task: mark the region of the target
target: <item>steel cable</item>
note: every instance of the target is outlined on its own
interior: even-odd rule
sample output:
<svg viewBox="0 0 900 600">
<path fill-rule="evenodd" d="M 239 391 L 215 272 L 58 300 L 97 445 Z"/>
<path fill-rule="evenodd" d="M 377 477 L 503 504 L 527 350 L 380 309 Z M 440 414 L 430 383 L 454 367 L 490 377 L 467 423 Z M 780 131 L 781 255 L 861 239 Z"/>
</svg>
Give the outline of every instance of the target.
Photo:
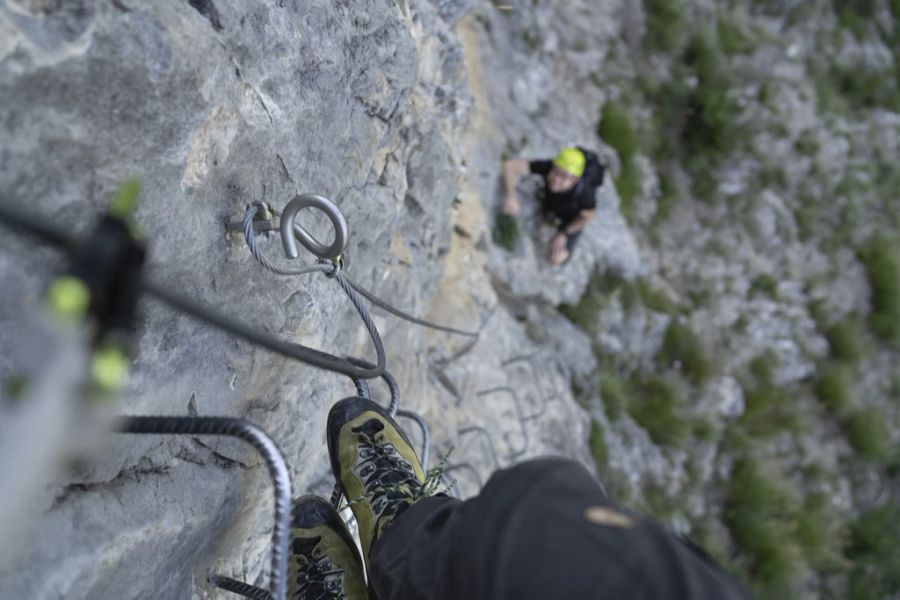
<svg viewBox="0 0 900 600">
<path fill-rule="evenodd" d="M 213 574 L 208 577 L 209 583 L 218 588 L 223 590 L 228 591 L 253 600 L 272 600 L 271 594 L 267 591 L 243 582 L 224 576 Z"/>
<path fill-rule="evenodd" d="M 186 435 L 220 435 L 238 438 L 253 446 L 265 460 L 274 488 L 274 517 L 270 579 L 271 594 L 274 600 L 286 600 L 287 590 L 288 558 L 292 491 L 290 474 L 282 452 L 274 441 L 260 428 L 246 420 L 224 417 L 131 416 L 127 416 L 118 426 L 119 433 L 140 434 Z"/>
<path fill-rule="evenodd" d="M 309 267 L 311 272 L 315 271 L 332 272 L 363 321 L 376 350 L 376 363 L 374 368 L 368 369 L 356 367 L 343 359 L 325 352 L 298 344 L 286 342 L 227 316 L 209 307 L 171 291 L 145 274 L 140 281 L 140 290 L 180 311 L 243 339 L 285 356 L 316 367 L 353 377 L 368 379 L 379 377 L 385 368 L 386 359 L 382 340 L 361 297 L 337 269 L 328 265 L 318 264 Z M 52 225 L 45 219 L 38 219 L 13 210 L 0 202 L 0 222 L 20 233 L 25 233 L 39 238 L 51 244 L 70 250 L 78 246 L 79 240 L 65 231 Z"/>
</svg>

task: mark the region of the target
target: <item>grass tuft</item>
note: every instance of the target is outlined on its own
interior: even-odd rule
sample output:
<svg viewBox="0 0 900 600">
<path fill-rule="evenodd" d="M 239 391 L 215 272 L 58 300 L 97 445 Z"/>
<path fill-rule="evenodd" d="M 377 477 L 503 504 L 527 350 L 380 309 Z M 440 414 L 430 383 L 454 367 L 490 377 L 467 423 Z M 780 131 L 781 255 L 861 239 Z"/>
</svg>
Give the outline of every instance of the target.
<svg viewBox="0 0 900 600">
<path fill-rule="evenodd" d="M 645 46 L 651 51 L 670 52 L 680 46 L 684 39 L 687 23 L 684 0 L 644 0 L 644 7 L 646 14 L 646 31 L 644 41 Z"/>
<path fill-rule="evenodd" d="M 723 52 L 728 55 L 744 54 L 750 52 L 753 48 L 753 44 L 751 40 L 734 16 L 723 11 L 720 11 L 717 21 L 717 32 L 719 45 Z"/>
<path fill-rule="evenodd" d="M 594 331 L 598 314 L 606 307 L 612 297 L 622 289 L 631 286 L 628 282 L 614 273 L 602 273 L 594 272 L 581 298 L 574 304 L 563 304 L 559 306 L 559 311 L 582 330 L 590 333 Z"/>
<path fill-rule="evenodd" d="M 841 418 L 848 413 L 852 399 L 852 392 L 851 371 L 847 366 L 841 363 L 828 363 L 820 368 L 820 374 L 813 387 L 813 391 L 830 415 L 835 418 Z"/>
<path fill-rule="evenodd" d="M 601 396 L 605 412 L 610 420 L 618 420 L 631 404 L 631 399 L 632 391 L 627 383 L 615 375 L 608 373 L 602 377 L 601 384 Z"/>
<path fill-rule="evenodd" d="M 629 407 L 629 411 L 634 420 L 647 431 L 654 443 L 667 446 L 677 446 L 685 442 L 691 432 L 691 424 L 684 415 L 684 408 L 677 385 L 669 379 L 661 376 L 652 376 L 640 384 Z"/>
<path fill-rule="evenodd" d="M 890 502 L 861 514 L 851 525 L 847 553 L 848 558 L 855 564 L 851 573 L 850 596 L 853 600 L 887 598 L 900 592 L 900 546 L 897 542 L 900 537 L 900 506 Z"/>
<path fill-rule="evenodd" d="M 872 408 L 861 408 L 855 410 L 848 415 L 843 423 L 844 430 L 848 440 L 859 456 L 870 461 L 881 462 L 889 458 L 890 448 L 890 435 L 885 422 L 885 415 L 879 410 Z"/>
<path fill-rule="evenodd" d="M 608 448 L 606 442 L 604 429 L 595 421 L 592 421 L 589 436 L 589 446 L 598 469 L 604 469 L 608 461 Z"/>
<path fill-rule="evenodd" d="M 817 155 L 821 147 L 815 132 L 814 130 L 809 129 L 802 132 L 795 142 L 795 149 L 801 154 L 811 157 Z"/>
<path fill-rule="evenodd" d="M 742 458 L 736 464 L 728 485 L 724 521 L 730 532 L 735 543 L 747 557 L 749 573 L 754 590 L 759 597 L 772 597 L 777 590 L 785 590 L 802 572 L 805 565 L 794 535 L 796 517 L 799 507 L 799 501 L 793 488 L 779 475 L 767 466 L 752 458 Z"/>
<path fill-rule="evenodd" d="M 597 128 L 599 134 L 602 139 L 616 150 L 621 162 L 621 173 L 616 180 L 617 188 L 622 200 L 622 212 L 630 222 L 634 219 L 634 200 L 641 190 L 641 174 L 634 157 L 638 150 L 638 140 L 628 112 L 621 104 L 610 102 L 603 106 L 601 118 Z"/>
<path fill-rule="evenodd" d="M 638 281 L 638 290 L 644 305 L 651 310 L 661 313 L 670 315 L 674 315 L 678 310 L 676 303 L 663 291 L 653 287 L 645 278 Z"/>
<path fill-rule="evenodd" d="M 803 423 L 796 409 L 796 403 L 791 389 L 777 385 L 775 378 L 775 372 L 778 365 L 778 357 L 770 350 L 761 354 L 752 360 L 748 367 L 749 380 L 744 378 L 743 385 L 745 401 L 745 411 L 739 422 L 749 435 L 759 438 L 771 435 L 785 430 L 796 432 L 801 430 Z"/>
<path fill-rule="evenodd" d="M 598 125 L 598 133 L 604 141 L 615 149 L 624 164 L 632 159 L 638 150 L 637 139 L 629 114 L 623 106 L 614 102 L 608 102 L 603 106 L 601 119 Z"/>
<path fill-rule="evenodd" d="M 870 316 L 870 325 L 874 333 L 882 340 L 896 347 L 900 347 L 900 264 L 895 241 L 883 236 L 875 236 L 860 253 L 860 257 L 866 268 L 872 293 L 872 312 Z"/>
<path fill-rule="evenodd" d="M 870 23 L 875 16 L 876 8 L 876 4 L 875 0 L 833 0 L 833 7 L 838 18 L 838 23 L 841 28 L 849 30 L 857 39 L 864 39 L 869 31 Z"/>
<path fill-rule="evenodd" d="M 495 244 L 509 251 L 513 251 L 518 247 L 519 237 L 519 231 L 518 224 L 515 218 L 504 213 L 497 214 L 495 226 L 492 233 L 492 238 Z"/>
<path fill-rule="evenodd" d="M 758 276 L 751 281 L 750 295 L 763 294 L 776 300 L 778 295 L 777 290 L 778 282 L 772 274 L 764 273 Z"/>
<path fill-rule="evenodd" d="M 802 512 L 798 515 L 797 526 L 797 539 L 807 563 L 819 572 L 835 572 L 843 569 L 846 562 L 842 555 L 841 550 L 845 542 L 844 526 L 841 518 L 832 506 L 828 495 L 824 493 L 811 493 L 805 498 Z"/>
<path fill-rule="evenodd" d="M 645 96 L 653 108 L 654 117 L 651 153 L 659 164 L 679 161 L 691 177 L 691 189 L 699 200 L 711 200 L 718 187 L 716 172 L 719 165 L 731 155 L 742 138 L 742 129 L 737 119 L 741 109 L 732 93 L 732 76 L 723 61 L 717 39 L 709 32 L 693 35 L 673 70 L 671 78 L 662 82 L 646 81 L 642 87 Z M 689 84 L 692 79 L 697 85 Z"/>
<path fill-rule="evenodd" d="M 662 346 L 657 357 L 660 363 L 665 366 L 678 368 L 687 379 L 698 385 L 704 383 L 712 373 L 712 368 L 704 350 L 700 339 L 690 327 L 673 319 L 665 333 Z"/>
<path fill-rule="evenodd" d="M 858 363 L 863 353 L 863 346 L 861 326 L 856 316 L 850 316 L 833 325 L 825 332 L 825 336 L 828 341 L 832 358 L 853 365 Z"/>
</svg>

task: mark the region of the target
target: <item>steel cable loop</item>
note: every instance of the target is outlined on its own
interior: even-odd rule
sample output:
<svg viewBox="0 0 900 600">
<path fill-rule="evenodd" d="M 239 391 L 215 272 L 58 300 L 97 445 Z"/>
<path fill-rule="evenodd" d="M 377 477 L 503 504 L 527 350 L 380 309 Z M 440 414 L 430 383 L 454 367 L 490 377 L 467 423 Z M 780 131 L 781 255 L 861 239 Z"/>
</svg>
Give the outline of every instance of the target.
<svg viewBox="0 0 900 600">
<path fill-rule="evenodd" d="M 284 275 L 298 275 L 316 271 L 322 271 L 336 274 L 340 270 L 336 267 L 326 266 L 325 269 L 318 268 L 314 269 L 310 266 L 300 268 L 293 270 L 276 266 L 262 254 L 252 225 L 254 217 L 262 210 L 268 210 L 264 203 L 255 200 L 246 210 L 244 216 L 244 238 L 251 252 L 258 262 L 274 273 Z M 373 304 L 402 319 L 421 326 L 449 333 L 476 338 L 480 337 L 480 332 L 470 332 L 434 323 L 421 319 L 403 311 L 382 300 L 358 283 L 345 275 L 350 286 L 357 292 Z"/>
<path fill-rule="evenodd" d="M 366 399 L 370 399 L 370 392 L 367 381 L 361 378 L 351 377 L 353 382 L 358 396 Z"/>
<path fill-rule="evenodd" d="M 262 254 L 253 226 L 253 221 L 259 210 L 267 210 L 265 205 L 261 202 L 257 201 L 248 207 L 244 214 L 243 223 L 243 230 L 245 241 L 252 254 L 255 259 L 272 272 L 283 275 L 301 275 L 316 272 L 322 272 L 327 273 L 333 269 L 329 265 L 318 263 L 295 268 L 290 268 L 277 266 Z"/>
<path fill-rule="evenodd" d="M 298 349 L 308 351 L 315 361 L 314 365 L 347 375 L 353 379 L 368 379 L 380 376 L 385 369 L 386 359 L 382 341 L 367 308 L 356 291 L 341 272 L 341 260 L 325 262 L 321 260 L 315 264 L 293 269 L 277 267 L 263 255 L 258 245 L 256 234 L 253 228 L 253 220 L 260 210 L 266 210 L 266 206 L 257 200 L 246 209 L 243 220 L 245 241 L 252 254 L 257 261 L 272 272 L 283 275 L 301 275 L 319 271 L 338 282 L 362 319 L 376 350 L 377 363 L 373 365 L 369 363 L 353 365 L 348 361 L 318 350 L 298 345 Z M 342 367 L 339 363 L 344 363 L 352 368 Z"/>
<path fill-rule="evenodd" d="M 127 416 L 119 425 L 117 429 L 120 433 L 178 435 L 221 435 L 239 438 L 254 447 L 265 460 L 274 488 L 274 516 L 270 581 L 272 600 L 285 600 L 287 593 L 288 559 L 292 490 L 290 474 L 282 452 L 272 438 L 257 426 L 246 420 L 226 417 Z"/>
<path fill-rule="evenodd" d="M 272 600 L 272 595 L 267 591 L 237 580 L 227 577 L 215 574 L 211 574 L 208 578 L 209 583 L 218 588 L 227 591 L 237 594 L 246 598 L 250 598 L 254 600 Z"/>
<path fill-rule="evenodd" d="M 386 408 L 388 413 L 392 418 L 396 416 L 399 407 L 400 397 L 400 388 L 395 378 L 386 370 L 381 374 L 381 378 L 385 381 L 390 391 L 390 403 Z M 353 379 L 358 391 L 365 392 L 359 394 L 362 398 L 371 399 L 371 397 L 367 382 L 361 380 Z M 364 360 L 353 357 L 346 357 L 346 360 L 352 364 L 364 368 L 372 368 L 374 365 Z M 365 386 L 364 391 L 360 386 Z"/>
</svg>

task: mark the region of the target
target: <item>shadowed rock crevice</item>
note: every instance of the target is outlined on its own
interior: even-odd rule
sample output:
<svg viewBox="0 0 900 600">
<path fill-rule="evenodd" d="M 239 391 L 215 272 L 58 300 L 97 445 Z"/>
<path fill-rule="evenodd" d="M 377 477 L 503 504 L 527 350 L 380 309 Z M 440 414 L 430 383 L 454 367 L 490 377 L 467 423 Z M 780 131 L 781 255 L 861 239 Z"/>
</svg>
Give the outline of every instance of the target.
<svg viewBox="0 0 900 600">
<path fill-rule="evenodd" d="M 209 21 L 214 30 L 219 31 L 223 31 L 223 26 L 221 22 L 221 18 L 213 0 L 188 0 L 188 4 L 197 11 L 205 18 Z"/>
</svg>

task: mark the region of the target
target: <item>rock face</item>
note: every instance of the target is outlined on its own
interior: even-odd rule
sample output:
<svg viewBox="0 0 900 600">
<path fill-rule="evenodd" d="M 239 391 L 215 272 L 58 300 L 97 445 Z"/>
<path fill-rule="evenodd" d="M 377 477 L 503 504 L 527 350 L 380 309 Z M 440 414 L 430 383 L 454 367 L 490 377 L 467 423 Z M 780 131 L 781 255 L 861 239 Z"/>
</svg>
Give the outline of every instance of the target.
<svg viewBox="0 0 900 600">
<path fill-rule="evenodd" d="M 88 229 L 122 179 L 136 175 L 144 189 L 136 220 L 149 238 L 149 270 L 165 285 L 277 336 L 336 353 L 368 357 L 372 351 L 361 323 L 336 285 L 322 276 L 279 277 L 259 267 L 238 236 L 225 234 L 224 222 L 238 220 L 249 202 L 261 200 L 280 210 L 297 192 L 317 192 L 335 199 L 351 224 L 348 273 L 382 297 L 416 314 L 482 333 L 474 348 L 448 362 L 467 340 L 418 328 L 375 310 L 391 369 L 405 391 L 401 406 L 420 412 L 432 426 L 434 457 L 455 447 L 451 462 L 461 495 L 473 494 L 494 469 L 531 456 L 553 452 L 589 461 L 585 446 L 588 415 L 574 403 L 561 357 L 545 360 L 549 347 L 537 342 L 494 290 L 493 277 L 509 292 L 553 302 L 576 299 L 610 239 L 587 243 L 569 278 L 539 268 L 539 248 L 510 261 L 483 246 L 493 199 L 483 187 L 498 172 L 501 137 L 476 145 L 466 127 L 484 117 L 488 96 L 476 107 L 470 85 L 475 46 L 462 44 L 452 25 L 470 7 L 466 3 L 382 0 L 285 2 L 196 0 L 161 3 L 9 0 L 0 5 L 0 178 L 4 199 L 76 232 Z M 247 447 L 214 438 L 111 437 L 101 458 L 44 489 L 12 560 L 0 565 L 0 596 L 54 598 L 229 597 L 205 583 L 209 569 L 265 586 L 271 523 L 271 495 L 265 469 Z M 324 421 L 331 403 L 354 392 L 348 380 L 275 356 L 148 300 L 142 303 L 133 375 L 118 409 L 121 414 L 224 415 L 248 418 L 268 431 L 283 449 L 291 468 L 295 494 L 329 492 L 331 480 L 324 443 Z M 12 374 L 15 349 L 28 334 L 20 325 L 62 263 L 35 241 L 6 233 L 0 239 L 0 376 Z M 521 150 L 548 151 L 565 141 L 562 134 L 537 138 Z M 519 105 L 537 107 L 542 100 L 527 97 L 532 81 L 513 82 Z M 462 179 L 464 165 L 488 172 L 476 185 Z M 278 258 L 281 244 L 275 237 L 261 240 L 267 256 Z M 326 233 L 324 218 L 303 216 L 314 233 Z M 603 198 L 614 212 L 615 194 L 608 186 Z M 622 269 L 635 270 L 634 253 Z"/>
<path fill-rule="evenodd" d="M 850 562 L 821 548 L 845 546 L 843 532 L 861 512 L 897 498 L 896 468 L 884 458 L 899 438 L 896 340 L 888 343 L 867 325 L 879 300 L 862 249 L 900 222 L 893 196 L 900 173 L 889 159 L 900 147 L 895 68 L 900 55 L 880 40 L 900 18 L 893 3 L 878 3 L 866 36 L 837 30 L 837 4 L 587 1 L 347 0 L 6 0 L 0 3 L 0 200 L 78 233 L 89 229 L 123 179 L 138 176 L 144 189 L 134 220 L 149 240 L 149 272 L 167 287 L 286 340 L 344 355 L 373 357 L 363 325 L 337 284 L 321 275 L 279 277 L 257 264 L 239 235 L 225 230 L 255 200 L 281 210 L 296 193 L 315 192 L 336 200 L 351 226 L 346 272 L 377 295 L 412 314 L 479 334 L 477 340 L 425 329 L 372 309 L 406 408 L 421 414 L 432 429 L 431 466 L 449 453 L 448 473 L 461 497 L 474 495 L 494 470 L 550 452 L 599 465 L 612 493 L 689 534 L 750 580 L 772 570 L 729 529 L 742 515 L 782 540 L 786 556 L 805 555 L 788 591 L 758 587 L 760 597 L 812 597 L 848 587 Z M 109 435 L 100 455 L 48 481 L 18 521 L 20 537 L 0 548 L 0 598 L 227 598 L 205 582 L 210 570 L 265 587 L 272 522 L 270 484 L 259 458 L 240 443 L 214 438 Z M 296 495 L 331 493 L 323 423 L 332 403 L 355 392 L 348 379 L 284 359 L 146 299 L 141 302 L 132 377 L 114 410 L 119 414 L 222 415 L 247 418 L 267 430 L 285 452 Z M 569 264 L 552 269 L 544 258 L 550 231 L 537 217 L 534 179 L 522 180 L 519 246 L 511 253 L 491 241 L 500 201 L 501 158 L 547 158 L 573 143 L 595 149 L 608 168 L 597 209 Z M 0 380 L 43 365 L 30 325 L 51 278 L 64 264 L 56 252 L 4 229 L 0 247 Z M 738 466 L 798 500 L 750 507 L 732 483 Z M 790 522 L 808 511 L 817 534 L 801 550 Z M 619 140 L 597 137 L 608 106 L 618 108 Z M 277 235 L 260 235 L 261 250 L 278 264 L 287 265 Z M 300 218 L 319 240 L 329 235 L 325 217 L 311 211 Z M 818 398 L 829 375 L 845 406 Z M 701 144 L 691 135 L 701 105 Z M 880 285 L 893 297 L 900 274 Z M 387 390 L 373 381 L 375 399 L 387 402 Z M 708 43 L 716 58 L 696 61 Z"/>
</svg>

